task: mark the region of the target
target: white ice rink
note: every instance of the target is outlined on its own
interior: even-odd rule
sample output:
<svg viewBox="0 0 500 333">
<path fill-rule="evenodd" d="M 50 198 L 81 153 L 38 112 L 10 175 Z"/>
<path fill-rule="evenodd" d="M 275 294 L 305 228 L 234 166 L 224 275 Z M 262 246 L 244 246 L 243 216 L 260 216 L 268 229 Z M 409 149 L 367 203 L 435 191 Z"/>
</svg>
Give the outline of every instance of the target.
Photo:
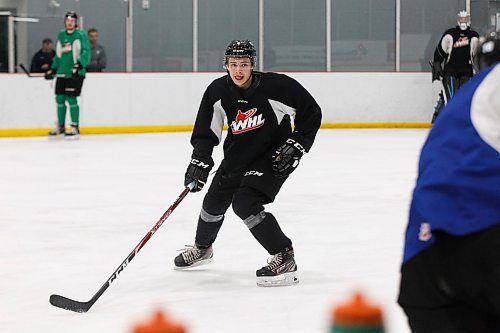
<svg viewBox="0 0 500 333">
<path fill-rule="evenodd" d="M 405 318 L 396 302 L 399 280 L 399 268 L 410 197 L 416 175 L 418 155 L 428 130 L 407 129 L 385 130 L 321 130 L 310 153 L 304 157 L 299 168 L 286 183 L 274 204 L 268 205 L 267 210 L 274 213 L 285 232 L 294 241 L 300 284 L 291 287 L 262 288 L 255 285 L 255 270 L 264 265 L 268 256 L 233 212 L 228 211 L 224 225 L 214 246 L 214 263 L 192 271 L 173 271 L 173 259 L 185 244 L 193 244 L 197 218 L 204 193 L 189 194 L 135 258 L 88 312 L 81 315 L 49 305 L 49 296 L 54 293 L 82 301 L 88 301 L 182 191 L 184 174 L 190 156 L 189 133 L 83 136 L 79 142 L 49 141 L 45 138 L 0 138 L 0 332 L 95 333 L 129 333 L 133 324 L 148 318 L 155 309 L 161 309 L 192 333 L 259 332 L 264 333 L 327 332 L 333 306 L 347 300 L 355 289 L 363 291 L 369 300 L 383 306 L 387 333 L 409 333 Z M 217 162 L 222 148 L 217 147 Z"/>
</svg>

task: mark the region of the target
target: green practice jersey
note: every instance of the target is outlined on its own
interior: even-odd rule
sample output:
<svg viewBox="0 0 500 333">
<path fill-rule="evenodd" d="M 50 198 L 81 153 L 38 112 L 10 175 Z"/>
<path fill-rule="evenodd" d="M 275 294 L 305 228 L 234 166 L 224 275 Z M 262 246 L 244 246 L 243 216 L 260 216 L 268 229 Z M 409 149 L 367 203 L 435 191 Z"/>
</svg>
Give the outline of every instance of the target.
<svg viewBox="0 0 500 333">
<path fill-rule="evenodd" d="M 85 76 L 86 72 L 86 67 L 90 59 L 90 46 L 88 40 L 87 35 L 83 30 L 75 29 L 70 35 L 64 30 L 59 33 L 56 48 L 56 55 L 52 62 L 51 68 L 57 71 L 57 75 L 64 75 L 64 77 L 68 78 L 72 76 L 72 68 L 76 62 L 80 62 L 83 68 L 79 71 L 79 75 Z"/>
</svg>

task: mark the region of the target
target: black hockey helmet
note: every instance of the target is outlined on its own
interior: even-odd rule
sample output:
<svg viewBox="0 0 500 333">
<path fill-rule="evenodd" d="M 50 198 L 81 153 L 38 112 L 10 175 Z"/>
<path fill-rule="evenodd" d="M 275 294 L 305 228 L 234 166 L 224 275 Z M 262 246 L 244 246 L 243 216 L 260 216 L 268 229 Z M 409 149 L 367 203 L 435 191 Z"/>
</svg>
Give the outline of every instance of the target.
<svg viewBox="0 0 500 333">
<path fill-rule="evenodd" d="M 74 18 L 76 23 L 76 26 L 78 26 L 78 16 L 76 12 L 74 11 L 68 11 L 65 15 L 64 17 L 66 21 L 66 18 Z"/>
<path fill-rule="evenodd" d="M 479 44 L 476 53 L 476 57 L 477 63 L 479 70 L 481 70 L 499 61 L 500 61 L 500 32 L 493 31 L 486 34 L 485 36 L 480 38 Z"/>
<path fill-rule="evenodd" d="M 227 65 L 229 57 L 244 58 L 249 58 L 253 67 L 255 67 L 257 62 L 257 57 L 255 48 L 253 44 L 250 40 L 232 40 L 227 47 L 225 51 L 223 62 L 225 67 Z"/>
</svg>

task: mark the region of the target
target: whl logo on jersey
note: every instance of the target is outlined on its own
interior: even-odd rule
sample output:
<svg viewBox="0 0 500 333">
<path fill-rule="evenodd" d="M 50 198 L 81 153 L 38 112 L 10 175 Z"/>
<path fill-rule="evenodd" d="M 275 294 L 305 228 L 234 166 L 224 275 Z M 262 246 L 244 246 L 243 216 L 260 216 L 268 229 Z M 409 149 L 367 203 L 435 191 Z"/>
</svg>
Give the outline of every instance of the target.
<svg viewBox="0 0 500 333">
<path fill-rule="evenodd" d="M 260 127 L 264 124 L 265 120 L 262 114 L 255 115 L 257 111 L 257 108 L 253 108 L 245 112 L 241 112 L 239 109 L 235 119 L 230 126 L 233 134 L 238 134 L 253 130 Z"/>
<path fill-rule="evenodd" d="M 453 47 L 456 48 L 467 46 L 469 45 L 469 40 L 467 36 L 462 36 L 464 37 L 460 37 L 454 44 Z"/>
</svg>

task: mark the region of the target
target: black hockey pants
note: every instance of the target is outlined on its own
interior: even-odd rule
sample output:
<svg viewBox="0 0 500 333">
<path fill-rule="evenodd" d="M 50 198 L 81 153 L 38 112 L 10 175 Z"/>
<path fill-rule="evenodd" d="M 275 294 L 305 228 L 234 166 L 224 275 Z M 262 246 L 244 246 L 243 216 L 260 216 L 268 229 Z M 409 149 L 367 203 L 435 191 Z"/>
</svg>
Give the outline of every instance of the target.
<svg viewBox="0 0 500 333">
<path fill-rule="evenodd" d="M 435 243 L 404 264 L 402 268 L 400 291 L 398 302 L 407 315 L 410 326 L 413 333 L 500 333 L 500 225 L 485 230 L 464 236 L 454 236 L 440 232 L 434 233 L 437 238 Z"/>
<path fill-rule="evenodd" d="M 253 235 L 270 254 L 275 254 L 287 247 L 291 246 L 291 240 L 283 233 L 274 216 L 264 210 L 264 204 L 272 202 L 279 191 L 285 180 L 274 177 L 269 163 L 259 163 L 252 166 L 246 171 L 236 175 L 227 175 L 224 171 L 224 167 L 220 167 L 215 175 L 204 199 L 196 233 L 196 244 L 203 246 L 210 246 L 215 240 L 224 220 L 224 215 L 231 204 L 236 215 L 241 218 Z"/>
<path fill-rule="evenodd" d="M 446 72 L 443 78 L 443 84 L 445 88 L 446 98 L 447 96 L 447 101 L 449 102 L 451 98 L 455 95 L 459 88 L 465 84 L 470 78 L 470 76 L 462 75 L 456 75 L 446 74 Z"/>
<path fill-rule="evenodd" d="M 443 84 L 444 92 L 446 96 L 446 101 L 449 102 L 452 97 L 456 94 L 457 90 L 467 82 L 470 78 L 469 76 L 463 75 L 458 76 L 449 74 L 445 74 L 442 80 Z M 444 107 L 447 103 L 446 104 L 444 98 L 441 91 L 440 97 L 435 108 L 432 118 L 431 123 L 433 124 L 440 112 Z"/>
</svg>

